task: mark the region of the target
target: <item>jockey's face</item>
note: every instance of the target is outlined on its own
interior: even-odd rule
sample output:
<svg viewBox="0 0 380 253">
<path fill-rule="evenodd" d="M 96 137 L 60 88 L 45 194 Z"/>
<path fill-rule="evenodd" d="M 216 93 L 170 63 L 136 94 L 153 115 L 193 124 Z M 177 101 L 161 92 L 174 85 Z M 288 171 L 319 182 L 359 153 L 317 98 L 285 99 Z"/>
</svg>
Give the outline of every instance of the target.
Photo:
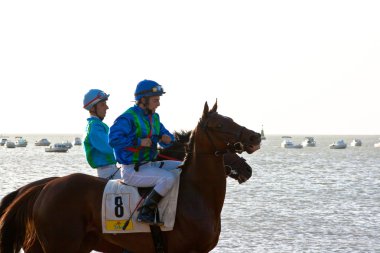
<svg viewBox="0 0 380 253">
<path fill-rule="evenodd" d="M 155 113 L 156 109 L 160 106 L 160 96 L 152 96 L 148 98 L 147 101 L 146 109 L 150 110 L 153 113 Z"/>
<path fill-rule="evenodd" d="M 91 115 L 94 115 L 98 117 L 102 120 L 105 118 L 106 114 L 106 112 L 109 108 L 107 104 L 107 101 L 102 101 L 98 103 L 90 110 Z"/>
</svg>

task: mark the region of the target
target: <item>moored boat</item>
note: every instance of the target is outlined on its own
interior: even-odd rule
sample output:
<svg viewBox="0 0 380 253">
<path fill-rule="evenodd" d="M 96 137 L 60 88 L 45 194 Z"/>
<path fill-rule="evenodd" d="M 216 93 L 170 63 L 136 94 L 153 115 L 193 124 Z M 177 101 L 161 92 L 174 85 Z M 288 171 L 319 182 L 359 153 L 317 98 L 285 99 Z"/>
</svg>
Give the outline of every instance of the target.
<svg viewBox="0 0 380 253">
<path fill-rule="evenodd" d="M 295 144 L 289 139 L 292 137 L 288 136 L 284 136 L 281 138 L 285 138 L 284 139 L 281 143 L 281 147 L 284 148 L 288 148 L 299 149 L 304 147 L 300 144 Z"/>
<path fill-rule="evenodd" d="M 67 141 L 61 143 L 63 144 L 69 149 L 73 147 L 73 144 L 71 142 Z"/>
<path fill-rule="evenodd" d="M 350 142 L 350 146 L 362 146 L 362 141 L 359 139 L 353 139 L 351 143 Z"/>
<path fill-rule="evenodd" d="M 35 146 L 48 146 L 52 143 L 49 141 L 47 140 L 49 139 L 43 138 L 35 142 Z"/>
<path fill-rule="evenodd" d="M 5 145 L 7 148 L 16 148 L 16 146 L 14 142 L 9 140 L 8 139 Z"/>
<path fill-rule="evenodd" d="M 82 145 L 82 142 L 80 137 L 75 137 L 73 145 Z"/>
<path fill-rule="evenodd" d="M 2 138 L 0 142 L 0 146 L 4 146 L 7 141 L 7 138 Z"/>
<path fill-rule="evenodd" d="M 20 136 L 18 136 L 16 137 L 15 146 L 18 147 L 26 147 L 28 143 L 27 140 Z"/>
<path fill-rule="evenodd" d="M 45 148 L 45 152 L 58 152 L 62 153 L 63 152 L 67 152 L 69 148 L 64 144 L 62 143 L 58 143 L 54 144 L 55 145 L 48 147 L 50 148 Z"/>
<path fill-rule="evenodd" d="M 338 140 L 338 141 L 331 144 L 329 146 L 330 149 L 344 149 L 348 146 L 347 145 L 343 140 Z"/>
<path fill-rule="evenodd" d="M 305 137 L 305 138 L 301 145 L 304 147 L 315 147 L 316 145 L 316 140 L 315 142 L 314 137 Z"/>
</svg>

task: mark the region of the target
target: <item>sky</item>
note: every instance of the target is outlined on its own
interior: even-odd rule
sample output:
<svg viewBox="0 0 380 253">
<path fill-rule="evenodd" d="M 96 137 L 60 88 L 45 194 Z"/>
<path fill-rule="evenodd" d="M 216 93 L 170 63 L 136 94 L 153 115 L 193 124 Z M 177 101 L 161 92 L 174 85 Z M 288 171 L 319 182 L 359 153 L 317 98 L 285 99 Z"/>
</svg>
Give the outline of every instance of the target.
<svg viewBox="0 0 380 253">
<path fill-rule="evenodd" d="M 108 104 L 110 108 L 104 121 L 110 126 L 118 116 L 133 105 L 135 86 L 143 79 L 154 80 L 163 86 L 166 92 L 157 111 L 163 124 L 169 131 L 194 129 L 201 116 L 205 102 L 211 107 L 217 99 L 219 113 L 252 130 L 260 131 L 263 125 L 266 134 L 367 134 L 380 135 L 380 108 L 379 104 L 380 76 L 380 1 L 353 0 L 286 1 L 224 0 L 160 1 L 92 0 L 88 1 L 22 0 L 16 1 L 0 0 L 0 134 L 23 133 L 84 133 L 88 112 L 83 109 L 83 96 L 91 88 L 101 89 L 110 94 Z"/>
</svg>

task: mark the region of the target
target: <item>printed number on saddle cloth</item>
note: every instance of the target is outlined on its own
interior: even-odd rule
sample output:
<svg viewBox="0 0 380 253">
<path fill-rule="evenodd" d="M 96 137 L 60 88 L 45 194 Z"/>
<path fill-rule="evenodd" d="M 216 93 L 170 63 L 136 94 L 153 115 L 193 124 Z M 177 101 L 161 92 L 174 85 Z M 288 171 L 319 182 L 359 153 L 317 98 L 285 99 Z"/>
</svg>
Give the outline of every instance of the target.
<svg viewBox="0 0 380 253">
<path fill-rule="evenodd" d="M 105 217 L 106 221 L 106 226 L 107 230 L 122 230 L 124 223 L 129 219 L 132 212 L 131 209 L 131 194 L 129 193 L 114 194 L 108 193 L 106 196 Z M 133 229 L 133 224 L 132 220 L 131 220 L 125 230 L 129 230 Z"/>
</svg>

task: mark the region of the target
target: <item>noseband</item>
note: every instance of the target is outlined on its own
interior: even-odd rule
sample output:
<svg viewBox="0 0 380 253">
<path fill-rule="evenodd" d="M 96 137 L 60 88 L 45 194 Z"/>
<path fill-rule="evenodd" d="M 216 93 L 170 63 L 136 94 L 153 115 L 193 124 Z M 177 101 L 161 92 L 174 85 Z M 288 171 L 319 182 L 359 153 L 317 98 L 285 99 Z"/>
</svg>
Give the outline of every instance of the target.
<svg viewBox="0 0 380 253">
<path fill-rule="evenodd" d="M 244 144 L 241 142 L 229 143 L 228 141 L 226 144 L 226 149 L 222 150 L 217 150 L 216 146 L 214 142 L 209 133 L 207 124 L 209 120 L 206 120 L 201 126 L 210 142 L 213 146 L 215 150 L 214 154 L 215 156 L 219 156 L 224 154 L 228 152 L 232 152 L 234 153 L 238 152 L 240 153 L 244 151 Z M 236 134 L 229 132 L 221 130 L 214 130 L 215 132 L 222 133 L 230 135 L 233 135 L 238 141 L 241 138 L 243 131 L 246 128 L 241 126 L 239 130 Z"/>
</svg>

